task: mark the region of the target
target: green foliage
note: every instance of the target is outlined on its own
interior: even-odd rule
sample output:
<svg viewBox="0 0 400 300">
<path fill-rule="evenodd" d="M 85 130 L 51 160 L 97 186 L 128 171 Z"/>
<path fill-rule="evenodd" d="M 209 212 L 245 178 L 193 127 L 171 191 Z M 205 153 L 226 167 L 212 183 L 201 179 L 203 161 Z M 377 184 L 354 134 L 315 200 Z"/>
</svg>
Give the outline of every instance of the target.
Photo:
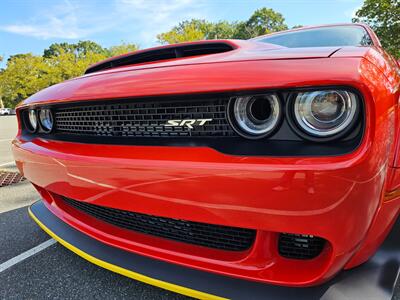
<svg viewBox="0 0 400 300">
<path fill-rule="evenodd" d="M 122 43 L 121 45 L 113 46 L 107 49 L 107 56 L 112 57 L 112 56 L 116 56 L 131 52 L 138 50 L 138 45 L 134 44 Z"/>
<path fill-rule="evenodd" d="M 2 99 L 6 107 L 13 107 L 20 101 L 26 98 L 37 91 L 48 86 L 48 85 L 44 78 L 47 72 L 47 68 L 43 61 L 42 57 L 29 54 L 22 54 L 20 55 L 14 55 L 8 59 L 6 69 L 2 71 L 0 78 L 0 83 Z"/>
<path fill-rule="evenodd" d="M 353 20 L 353 22 L 363 22 L 369 24 L 374 30 L 380 39 L 382 45 L 385 49 L 396 57 L 400 59 L 400 0 L 365 0 L 363 6 L 356 12 L 356 16 Z"/>
<path fill-rule="evenodd" d="M 302 25 L 296 25 L 291 28 L 292 29 L 302 28 L 304 26 Z"/>
<path fill-rule="evenodd" d="M 102 53 L 88 52 L 84 55 L 78 56 L 74 53 L 61 51 L 57 56 L 53 56 L 49 58 L 42 57 L 45 65 L 49 67 L 47 81 L 50 85 L 82 75 L 88 66 L 108 57 Z"/>
<path fill-rule="evenodd" d="M 266 8 L 262 8 L 255 11 L 251 17 L 245 22 L 239 23 L 237 27 L 236 38 L 247 39 L 270 33 L 284 30 L 288 29 L 284 17 L 280 14 L 271 9 Z"/>
<path fill-rule="evenodd" d="M 88 66 L 109 57 L 137 50 L 137 45 L 124 43 L 120 45 L 104 48 L 92 41 L 80 41 L 76 44 L 62 43 L 57 43 L 50 45 L 48 49 L 44 50 L 43 56 L 34 55 L 30 53 L 26 54 L 18 54 L 10 56 L 7 61 L 6 68 L 0 71 L 0 98 L 6 107 L 15 107 L 16 104 L 42 89 L 57 83 L 82 75 Z"/>
<path fill-rule="evenodd" d="M 105 49 L 98 44 L 92 41 L 80 41 L 76 44 L 62 43 L 56 43 L 52 44 L 49 48 L 44 50 L 43 57 L 48 58 L 55 56 L 58 56 L 64 53 L 70 53 L 74 55 L 78 58 L 84 57 L 89 54 L 101 54 L 105 55 L 107 53 L 107 49 Z"/>
<path fill-rule="evenodd" d="M 207 35 L 209 31 L 213 24 L 204 20 L 193 19 L 189 21 L 184 21 L 180 23 L 171 30 L 167 32 L 157 35 L 159 42 L 163 44 L 167 44 L 178 43 L 188 41 L 194 41 L 198 40 L 207 39 Z"/>
<path fill-rule="evenodd" d="M 206 36 L 207 39 L 223 39 L 236 38 L 237 32 L 236 33 L 237 29 L 238 22 L 233 22 L 221 21 L 216 23 L 212 23 L 209 25 L 209 29 Z"/>
<path fill-rule="evenodd" d="M 247 39 L 272 32 L 284 30 L 288 28 L 282 15 L 271 9 L 262 8 L 255 11 L 251 17 L 247 21 L 239 22 L 230 22 L 224 21 L 214 22 L 209 22 L 205 20 L 193 19 L 189 21 L 183 21 L 169 31 L 158 35 L 157 37 L 159 42 L 163 44 L 169 44 L 189 41 L 193 41 L 207 39 L 227 39 L 232 38 L 243 39 Z"/>
</svg>

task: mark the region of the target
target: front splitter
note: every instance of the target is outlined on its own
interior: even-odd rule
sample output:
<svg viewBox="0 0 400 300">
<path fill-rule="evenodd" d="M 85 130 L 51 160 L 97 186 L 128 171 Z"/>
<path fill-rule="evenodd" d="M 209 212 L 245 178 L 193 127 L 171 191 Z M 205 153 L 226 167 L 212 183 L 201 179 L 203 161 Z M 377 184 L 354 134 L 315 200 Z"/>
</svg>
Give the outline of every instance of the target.
<svg viewBox="0 0 400 300">
<path fill-rule="evenodd" d="M 61 244 L 85 259 L 101 267 L 142 282 L 199 299 L 335 299 L 339 296 L 348 299 L 390 299 L 392 294 L 399 268 L 400 254 L 400 243 L 397 238 L 400 231 L 400 222 L 397 223 L 392 233 L 380 250 L 369 262 L 360 267 L 353 270 L 343 272 L 333 280 L 321 286 L 306 288 L 297 288 L 281 287 L 238 279 L 188 268 L 145 257 L 104 244 L 76 230 L 51 213 L 41 200 L 30 206 L 29 212 L 31 216 L 40 227 Z"/>
</svg>

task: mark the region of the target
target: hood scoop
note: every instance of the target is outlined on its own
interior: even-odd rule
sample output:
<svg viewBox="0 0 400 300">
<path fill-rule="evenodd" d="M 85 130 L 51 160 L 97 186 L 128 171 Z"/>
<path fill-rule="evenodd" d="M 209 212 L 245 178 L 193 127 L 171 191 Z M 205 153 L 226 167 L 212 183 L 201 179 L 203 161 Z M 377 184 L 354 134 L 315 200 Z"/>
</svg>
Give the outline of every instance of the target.
<svg viewBox="0 0 400 300">
<path fill-rule="evenodd" d="M 234 45 L 224 42 L 200 42 L 202 43 L 184 44 L 180 44 L 139 51 L 112 58 L 91 66 L 84 73 L 88 74 L 109 69 L 123 66 L 140 64 L 180 58 L 185 57 L 190 57 L 227 52 L 235 49 Z"/>
</svg>

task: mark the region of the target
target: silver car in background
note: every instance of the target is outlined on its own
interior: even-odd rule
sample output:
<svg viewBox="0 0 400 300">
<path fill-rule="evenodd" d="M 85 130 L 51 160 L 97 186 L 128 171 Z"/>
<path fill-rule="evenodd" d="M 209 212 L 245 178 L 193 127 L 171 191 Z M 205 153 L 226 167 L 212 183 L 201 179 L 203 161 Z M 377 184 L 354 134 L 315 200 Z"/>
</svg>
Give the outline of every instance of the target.
<svg viewBox="0 0 400 300">
<path fill-rule="evenodd" d="M 0 115 L 10 115 L 15 114 L 15 110 L 10 108 L 0 108 Z"/>
</svg>

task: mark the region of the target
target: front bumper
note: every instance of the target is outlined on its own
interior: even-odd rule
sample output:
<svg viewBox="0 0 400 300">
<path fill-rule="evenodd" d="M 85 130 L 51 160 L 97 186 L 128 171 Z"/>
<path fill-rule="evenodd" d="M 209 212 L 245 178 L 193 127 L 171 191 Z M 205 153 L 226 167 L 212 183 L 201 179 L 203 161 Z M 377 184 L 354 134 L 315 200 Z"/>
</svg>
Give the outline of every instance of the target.
<svg viewBox="0 0 400 300">
<path fill-rule="evenodd" d="M 200 299 L 265 299 L 266 295 L 275 299 L 315 299 L 319 298 L 336 299 L 338 295 L 349 299 L 358 298 L 391 299 L 398 274 L 398 266 L 391 265 L 399 258 L 399 243 L 397 238 L 400 228 L 400 222 L 397 223 L 391 235 L 371 261 L 363 267 L 342 274 L 336 280 L 320 286 L 306 289 L 297 289 L 267 285 L 251 281 L 246 281 L 224 276 L 200 271 L 151 259 L 113 247 L 104 244 L 86 235 L 63 222 L 48 210 L 42 200 L 30 206 L 29 213 L 35 222 L 52 237 L 65 247 L 87 260 L 101 267 L 131 278 L 165 289 Z M 385 278 L 383 285 L 382 280 L 383 273 Z"/>
<path fill-rule="evenodd" d="M 318 284 L 330 278 L 345 266 L 365 238 L 382 200 L 382 194 L 386 168 L 384 147 L 362 145 L 355 153 L 339 157 L 303 158 L 266 158 L 229 156 L 208 148 L 158 147 L 143 147 L 88 145 L 37 139 L 30 141 L 16 139 L 12 145 L 17 164 L 23 174 L 38 188 L 49 210 L 65 222 L 83 233 L 109 245 L 134 253 L 193 268 L 256 281 L 295 286 L 304 286 Z M 256 240 L 250 250 L 236 253 L 205 248 L 126 231 L 68 209 L 60 203 L 55 195 L 61 195 L 77 200 L 99 205 L 153 215 L 257 230 Z M 281 257 L 277 250 L 277 235 L 282 232 L 313 235 L 326 239 L 328 243 L 321 255 L 312 260 L 295 260 Z"/>
</svg>

